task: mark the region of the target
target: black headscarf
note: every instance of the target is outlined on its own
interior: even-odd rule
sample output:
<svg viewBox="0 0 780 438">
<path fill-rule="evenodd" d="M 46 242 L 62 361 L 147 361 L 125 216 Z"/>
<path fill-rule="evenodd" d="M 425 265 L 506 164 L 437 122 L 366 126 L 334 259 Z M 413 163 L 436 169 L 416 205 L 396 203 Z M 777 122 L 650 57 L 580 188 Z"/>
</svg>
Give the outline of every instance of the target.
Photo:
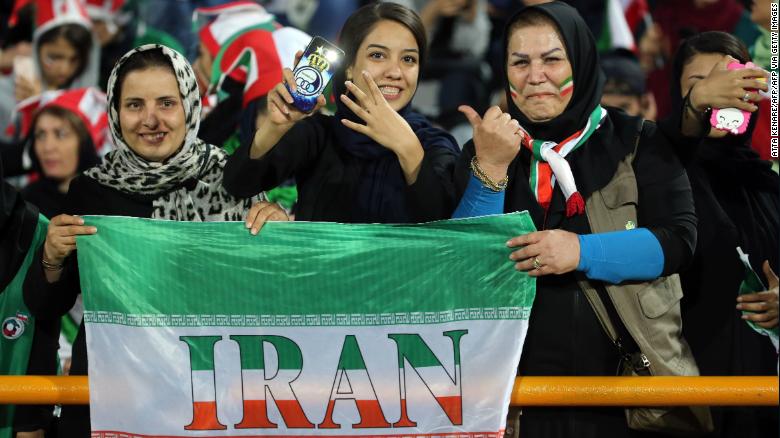
<svg viewBox="0 0 780 438">
<path fill-rule="evenodd" d="M 572 97 L 564 112 L 551 121 L 532 123 L 517 107 L 512 100 L 509 88 L 505 86 L 509 112 L 534 138 L 559 142 L 584 127 L 591 113 L 600 103 L 605 78 L 599 66 L 599 60 L 594 38 L 585 22 L 574 8 L 564 3 L 557 1 L 523 8 L 508 21 L 503 40 L 504 54 L 504 79 L 508 82 L 506 68 L 508 58 L 507 49 L 509 44 L 510 30 L 519 17 L 531 11 L 538 11 L 546 15 L 555 22 L 565 45 L 569 61 L 572 67 L 574 89 Z"/>
<path fill-rule="evenodd" d="M 751 147 L 751 138 L 758 119 L 758 112 L 752 114 L 747 130 L 741 135 L 727 135 L 721 138 L 708 138 L 705 129 L 698 140 L 682 136 L 681 131 L 682 114 L 685 110 L 681 90 L 682 69 L 691 59 L 691 50 L 684 50 L 689 41 L 682 44 L 674 60 L 671 84 L 672 114 L 660 123 L 660 128 L 672 142 L 687 171 L 693 190 L 699 221 L 699 241 L 704 243 L 709 239 L 721 239 L 724 228 L 733 233 L 737 242 L 750 257 L 751 264 L 762 278 L 761 264 L 764 259 L 770 260 L 774 269 L 777 265 L 777 246 L 779 229 L 778 198 L 780 191 L 780 177 L 772 170 L 769 162 L 762 159 Z M 717 41 L 723 41 L 725 33 L 716 40 L 703 34 L 693 38 L 701 38 L 708 44 L 706 53 L 729 54 L 744 64 L 750 60 L 746 49 L 741 51 L 723 49 L 717 50 Z M 733 260 L 737 257 L 730 247 L 726 259 Z M 701 126 L 708 129 L 710 125 L 708 116 Z M 712 272 L 722 271 L 722 267 L 713 267 Z M 731 224 L 731 227 L 717 228 L 723 224 Z"/>
<path fill-rule="evenodd" d="M 404 191 L 407 185 L 397 158 L 395 154 L 369 137 L 344 126 L 340 119 L 345 119 L 361 124 L 366 123 L 341 102 L 340 95 L 346 92 L 344 84 L 344 67 L 335 75 L 334 92 L 337 108 L 335 115 L 332 119 L 332 126 L 338 145 L 351 155 L 361 160 L 360 180 L 356 195 L 356 209 L 362 217 L 374 218 L 378 221 L 387 222 L 407 222 Z M 454 160 L 459 153 L 458 143 L 448 132 L 434 126 L 421 114 L 412 111 L 411 102 L 398 111 L 414 131 L 425 152 L 436 149 L 451 153 Z"/>
<path fill-rule="evenodd" d="M 671 86 L 672 114 L 661 123 L 662 130 L 678 145 L 685 146 L 677 149 L 684 164 L 689 164 L 693 161 L 704 168 L 728 178 L 733 178 L 748 187 L 777 194 L 779 189 L 778 184 L 778 176 L 771 169 L 771 164 L 761 158 L 751 147 L 751 138 L 758 121 L 758 112 L 753 113 L 747 129 L 743 134 L 726 136 L 721 138 L 706 138 L 706 131 L 710 126 L 708 117 L 703 124 L 704 130 L 696 145 L 689 139 L 684 139 L 680 133 L 684 109 L 684 100 L 681 90 L 681 81 L 683 68 L 691 59 L 689 50 L 684 50 L 691 40 L 682 43 L 674 59 Z M 712 45 L 713 51 L 704 52 L 730 55 L 743 64 L 751 61 L 747 49 L 741 51 L 727 50 L 716 51 Z M 694 38 L 706 39 L 708 35 L 716 32 L 708 32 Z M 721 31 L 716 33 L 725 35 Z"/>
<path fill-rule="evenodd" d="M 506 66 L 509 31 L 521 15 L 533 10 L 537 10 L 550 17 L 558 26 L 572 66 L 574 89 L 571 101 L 562 114 L 550 121 L 542 123 L 532 123 L 522 114 L 512 100 L 505 70 L 504 80 L 510 114 L 524 125 L 533 137 L 553 141 L 559 141 L 585 126 L 587 119 L 599 103 L 605 78 L 600 69 L 595 41 L 587 26 L 574 8 L 559 2 L 523 8 L 508 21 L 504 34 L 504 66 Z M 634 150 L 640 119 L 610 111 L 598 130 L 594 132 L 585 145 L 567 155 L 578 190 L 586 200 L 592 192 L 605 186 L 612 178 L 619 163 Z M 505 212 L 528 210 L 537 226 L 543 228 L 545 213 L 529 187 L 529 167 L 532 153 L 523 147 L 508 169 L 509 179 L 504 208 Z M 456 171 L 456 189 L 461 195 L 469 180 L 462 175 L 469 175 L 468 161 L 474 154 L 474 143 L 469 141 L 464 147 L 460 167 L 467 166 Z M 564 208 L 564 197 L 556 184 L 550 209 Z"/>
</svg>

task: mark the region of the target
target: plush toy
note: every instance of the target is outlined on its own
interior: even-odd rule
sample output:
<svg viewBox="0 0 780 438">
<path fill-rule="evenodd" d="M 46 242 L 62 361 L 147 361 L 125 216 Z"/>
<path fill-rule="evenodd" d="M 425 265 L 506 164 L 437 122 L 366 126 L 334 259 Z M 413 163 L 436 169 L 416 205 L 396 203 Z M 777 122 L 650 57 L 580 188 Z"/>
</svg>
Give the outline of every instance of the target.
<svg viewBox="0 0 780 438">
<path fill-rule="evenodd" d="M 728 132 L 734 135 L 744 134 L 750 121 L 751 113 L 746 111 L 735 108 L 725 108 L 719 109 L 715 108 L 712 112 L 710 119 L 711 126 L 719 130 Z M 751 68 L 755 66 L 751 61 L 743 65 L 737 62 L 732 62 L 726 67 L 730 70 L 734 70 L 746 68 Z M 752 89 L 748 91 L 756 91 Z"/>
</svg>

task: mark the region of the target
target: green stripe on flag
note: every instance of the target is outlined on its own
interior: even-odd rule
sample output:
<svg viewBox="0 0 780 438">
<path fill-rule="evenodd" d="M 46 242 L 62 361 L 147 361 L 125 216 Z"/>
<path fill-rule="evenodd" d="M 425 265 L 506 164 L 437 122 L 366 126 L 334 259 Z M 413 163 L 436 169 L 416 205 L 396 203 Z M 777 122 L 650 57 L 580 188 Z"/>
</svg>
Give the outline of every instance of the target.
<svg viewBox="0 0 780 438">
<path fill-rule="evenodd" d="M 270 335 L 234 335 L 229 338 L 235 341 L 239 344 L 241 359 L 241 367 L 243 370 L 258 369 L 265 369 L 264 354 L 264 348 L 274 348 L 277 358 L 277 367 L 281 370 L 301 370 L 303 363 L 301 349 L 292 341 L 286 337 Z"/>
<path fill-rule="evenodd" d="M 338 369 L 355 370 L 365 370 L 366 368 L 365 362 L 356 339 L 354 335 L 349 335 L 345 337 L 339 362 Z"/>
<path fill-rule="evenodd" d="M 499 319 L 496 303 L 506 303 L 509 296 L 512 308 L 530 308 L 535 294 L 535 279 L 515 270 L 505 243 L 511 237 L 536 230 L 526 212 L 522 213 L 409 225 L 349 225 L 332 223 L 270 222 L 257 237 L 249 234 L 242 222 L 182 222 L 120 217 L 85 217 L 86 224 L 97 226 L 97 234 L 78 237 L 78 261 L 89 323 L 112 323 L 142 326 L 264 326 L 269 315 L 268 326 L 335 325 L 382 325 L 386 316 L 398 324 L 407 315 L 414 317 L 405 323 L 424 323 L 428 320 Z M 397 299 L 400 293 L 413 293 L 420 297 L 417 302 Z M 461 316 L 451 309 L 466 309 Z M 317 318 L 320 322 L 308 324 L 309 318 Z"/>
<path fill-rule="evenodd" d="M 404 368 L 404 360 L 408 361 L 413 368 L 442 366 L 442 363 L 418 334 L 392 334 L 387 336 L 397 343 L 398 357 L 398 364 L 399 368 Z M 469 332 L 466 330 L 454 330 L 443 334 L 453 341 L 453 352 L 456 366 L 460 365 L 460 342 L 462 337 Z"/>
<path fill-rule="evenodd" d="M 214 344 L 223 338 L 220 336 L 182 336 L 178 339 L 188 344 L 190 353 L 191 371 L 214 371 Z"/>
</svg>

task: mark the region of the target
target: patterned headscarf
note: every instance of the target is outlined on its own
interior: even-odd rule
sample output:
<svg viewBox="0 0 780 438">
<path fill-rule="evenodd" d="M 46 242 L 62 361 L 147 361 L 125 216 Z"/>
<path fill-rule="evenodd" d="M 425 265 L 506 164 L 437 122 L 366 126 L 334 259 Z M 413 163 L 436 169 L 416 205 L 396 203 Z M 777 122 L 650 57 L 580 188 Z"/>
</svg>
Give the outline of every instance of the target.
<svg viewBox="0 0 780 438">
<path fill-rule="evenodd" d="M 183 55 L 163 45 L 149 44 L 132 49 L 116 63 L 108 81 L 108 106 L 111 134 L 117 149 L 107 155 L 102 164 L 87 171 L 85 175 L 104 185 L 129 194 L 156 197 L 153 202 L 154 210 L 152 217 L 156 218 L 186 221 L 196 221 L 243 220 L 254 199 L 237 199 L 227 193 L 222 186 L 223 170 L 227 157 L 224 151 L 197 138 L 200 121 L 201 104 L 195 76 L 191 67 Z M 163 162 L 150 162 L 133 152 L 123 137 L 115 99 L 119 98 L 117 79 L 118 71 L 133 55 L 150 50 L 160 50 L 171 62 L 179 87 L 185 116 L 186 132 L 183 144 L 179 150 Z M 259 197 L 264 200 L 264 193 Z"/>
</svg>

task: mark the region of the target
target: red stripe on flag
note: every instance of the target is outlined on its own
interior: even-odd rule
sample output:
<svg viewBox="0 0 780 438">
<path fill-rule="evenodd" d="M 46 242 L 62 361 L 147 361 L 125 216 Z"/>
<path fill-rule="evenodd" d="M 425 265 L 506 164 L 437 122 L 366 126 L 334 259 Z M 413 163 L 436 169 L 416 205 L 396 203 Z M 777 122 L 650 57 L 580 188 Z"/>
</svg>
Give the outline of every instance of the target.
<svg viewBox="0 0 780 438">
<path fill-rule="evenodd" d="M 234 427 L 238 429 L 253 428 L 277 428 L 278 426 L 270 421 L 267 416 L 266 404 L 265 400 L 243 400 L 243 418 L 241 422 Z"/>
<path fill-rule="evenodd" d="M 187 430 L 225 430 L 227 426 L 220 424 L 217 415 L 217 409 L 216 402 L 197 402 L 193 402 L 193 420 L 191 424 L 184 427 Z"/>
<path fill-rule="evenodd" d="M 436 399 L 453 425 L 462 425 L 463 421 L 462 416 L 462 396 L 446 396 L 444 397 L 436 397 Z"/>
<path fill-rule="evenodd" d="M 297 400 L 275 400 L 276 404 L 287 427 L 292 428 L 313 428 L 316 426 L 308 420 L 300 404 Z"/>
<path fill-rule="evenodd" d="M 357 408 L 362 421 L 352 427 L 356 428 L 387 428 L 391 427 L 390 423 L 385 418 L 378 400 L 356 400 Z"/>
<path fill-rule="evenodd" d="M 407 404 L 405 399 L 401 399 L 401 416 L 398 422 L 394 423 L 392 427 L 416 427 L 418 423 L 412 421 L 408 418 L 407 409 Z"/>
<path fill-rule="evenodd" d="M 497 431 L 458 432 L 442 433 L 412 434 L 408 433 L 396 434 L 361 434 L 339 435 L 326 435 L 322 434 L 312 435 L 297 435 L 293 434 L 283 435 L 255 434 L 257 435 L 198 435 L 198 438 L 311 438 L 315 436 L 319 438 L 376 438 L 379 436 L 383 438 L 405 438 L 409 437 L 424 438 L 438 438 L 442 437 L 463 438 L 503 438 L 504 434 L 504 429 Z M 91 431 L 92 438 L 114 438 L 119 434 L 128 433 L 120 431 Z M 186 435 L 147 435 L 146 434 L 129 434 L 134 438 L 184 438 Z"/>
</svg>

